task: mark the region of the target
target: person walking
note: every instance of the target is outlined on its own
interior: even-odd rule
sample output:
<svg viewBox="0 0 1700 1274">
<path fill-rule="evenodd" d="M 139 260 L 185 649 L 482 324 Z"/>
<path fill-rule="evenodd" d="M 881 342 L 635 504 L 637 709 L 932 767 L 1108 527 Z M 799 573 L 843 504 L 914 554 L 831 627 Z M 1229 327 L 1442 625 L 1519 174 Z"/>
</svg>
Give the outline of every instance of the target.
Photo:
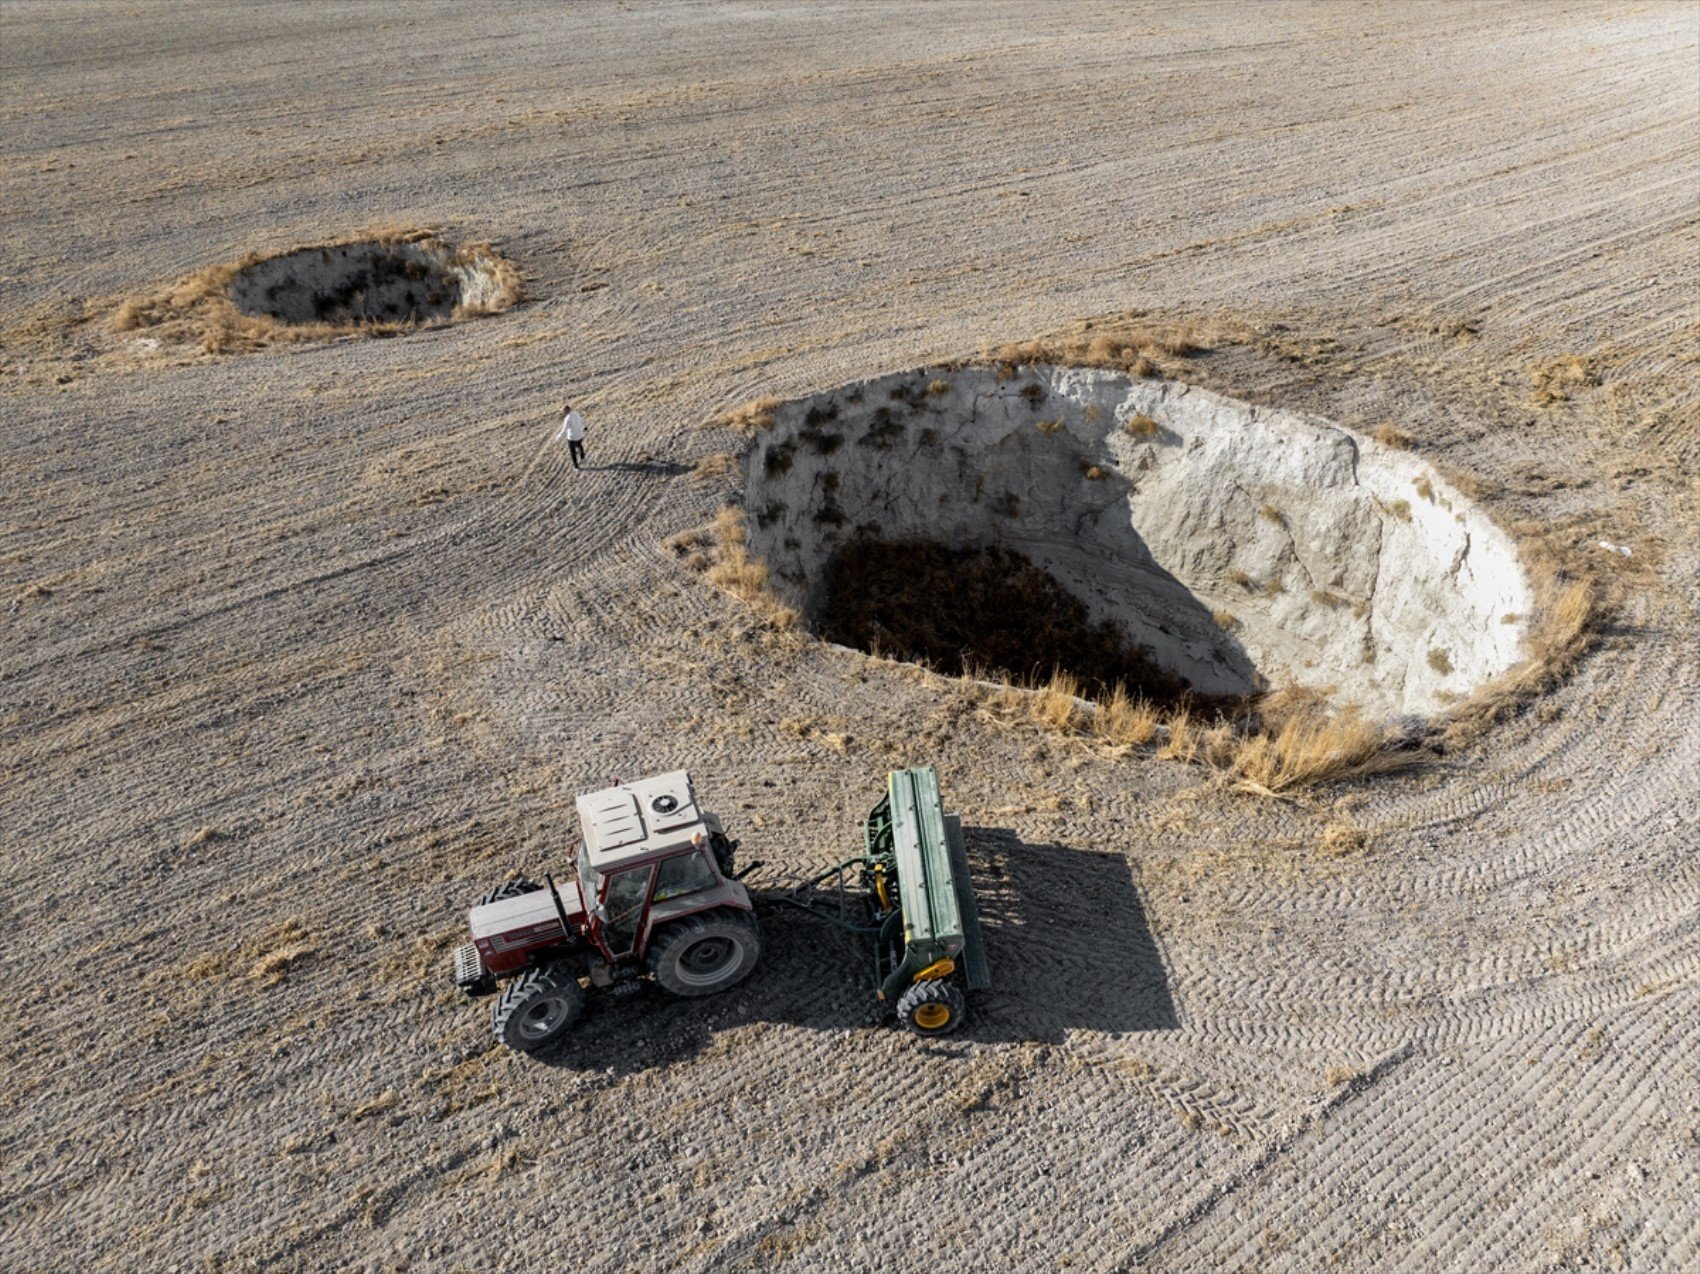
<svg viewBox="0 0 1700 1274">
<path fill-rule="evenodd" d="M 585 455 L 584 441 L 586 426 L 583 416 L 573 408 L 570 403 L 563 403 L 563 417 L 561 426 L 553 441 L 558 442 L 564 437 L 568 443 L 570 458 L 575 469 L 581 468 L 581 461 Z"/>
</svg>

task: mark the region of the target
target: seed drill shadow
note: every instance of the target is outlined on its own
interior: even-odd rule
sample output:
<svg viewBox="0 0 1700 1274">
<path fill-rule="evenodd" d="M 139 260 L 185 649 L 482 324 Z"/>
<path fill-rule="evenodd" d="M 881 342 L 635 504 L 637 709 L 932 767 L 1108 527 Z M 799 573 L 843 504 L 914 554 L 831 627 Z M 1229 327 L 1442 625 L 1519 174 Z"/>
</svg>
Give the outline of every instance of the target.
<svg viewBox="0 0 1700 1274">
<path fill-rule="evenodd" d="M 992 989 L 971 995 L 969 1022 L 952 1042 L 1061 1042 L 1071 1030 L 1113 1033 L 1177 1029 L 1179 1022 L 1162 957 L 1126 860 L 1114 850 L 1086 851 L 1059 844 L 1029 843 L 1003 829 L 969 827 L 964 830 L 992 979 Z M 649 988 L 623 999 L 592 1001 L 578 1027 L 558 1047 L 535 1056 L 544 1064 L 568 1069 L 629 1074 L 688 1060 L 726 1033 L 780 1024 L 824 1031 L 875 1029 L 881 1018 L 873 996 L 871 954 L 867 944 L 779 900 L 778 887 L 757 895 L 766 948 L 761 966 L 744 984 L 722 995 L 684 1002 Z M 882 1029 L 899 1030 L 888 1016 Z"/>
<path fill-rule="evenodd" d="M 1126 859 L 1113 847 L 1093 852 L 1055 843 L 1028 843 L 1006 830 L 970 826 L 964 829 L 994 988 L 977 996 L 966 1035 L 987 1040 L 1060 1042 L 1071 1029 L 1111 1034 L 1178 1029 L 1179 1022 L 1163 958 Z"/>
</svg>

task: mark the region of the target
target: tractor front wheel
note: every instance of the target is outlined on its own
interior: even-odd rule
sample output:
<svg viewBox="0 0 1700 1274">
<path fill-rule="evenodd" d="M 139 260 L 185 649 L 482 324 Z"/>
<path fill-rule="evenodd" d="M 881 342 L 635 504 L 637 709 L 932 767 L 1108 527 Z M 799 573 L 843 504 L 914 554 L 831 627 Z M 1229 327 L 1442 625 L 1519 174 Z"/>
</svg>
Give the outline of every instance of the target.
<svg viewBox="0 0 1700 1274">
<path fill-rule="evenodd" d="M 666 926 L 652 941 L 646 962 L 657 983 L 670 993 L 684 997 L 699 997 L 727 989 L 744 979 L 756 966 L 762 951 L 762 936 L 759 924 L 752 913 L 728 909 L 719 909 L 692 916 Z"/>
<path fill-rule="evenodd" d="M 898 1018 L 904 1027 L 917 1035 L 936 1036 L 947 1034 L 957 1029 L 966 1017 L 966 1004 L 962 992 L 954 983 L 942 980 L 927 980 L 913 983 L 900 996 L 897 1007 Z"/>
<path fill-rule="evenodd" d="M 553 965 L 528 971 L 508 984 L 492 1009 L 492 1025 L 496 1037 L 513 1050 L 532 1053 L 544 1048 L 562 1037 L 578 1018 L 584 1003 L 584 991 L 575 972 L 565 965 Z"/>
</svg>

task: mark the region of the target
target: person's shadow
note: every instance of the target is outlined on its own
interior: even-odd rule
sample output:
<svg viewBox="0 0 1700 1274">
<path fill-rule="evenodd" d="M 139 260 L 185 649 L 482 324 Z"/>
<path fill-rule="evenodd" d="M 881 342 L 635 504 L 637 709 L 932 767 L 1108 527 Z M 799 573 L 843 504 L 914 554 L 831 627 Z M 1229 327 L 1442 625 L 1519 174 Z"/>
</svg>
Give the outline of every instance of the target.
<svg viewBox="0 0 1700 1274">
<path fill-rule="evenodd" d="M 990 972 L 991 989 L 971 994 L 969 1020 L 951 1040 L 1061 1042 L 1070 1030 L 1113 1033 L 1171 1030 L 1180 1026 L 1165 966 L 1125 857 L 1113 850 L 1091 852 L 1053 843 L 1027 843 L 1003 828 L 966 827 L 965 837 Z M 869 943 L 783 901 L 780 887 L 755 893 L 766 944 L 762 962 L 746 982 L 725 993 L 684 1002 L 650 987 L 620 1000 L 593 1000 L 568 1038 L 535 1057 L 545 1064 L 573 1069 L 635 1072 L 689 1058 L 718 1035 L 770 1023 L 824 1030 L 869 1027 L 901 1031 L 890 1014 L 882 1014 L 873 990 L 873 954 Z"/>
<path fill-rule="evenodd" d="M 674 477 L 691 472 L 691 466 L 675 462 L 651 460 L 640 460 L 636 461 L 620 461 L 601 464 L 585 464 L 580 467 L 582 471 L 595 472 L 620 472 L 662 477 Z"/>
</svg>

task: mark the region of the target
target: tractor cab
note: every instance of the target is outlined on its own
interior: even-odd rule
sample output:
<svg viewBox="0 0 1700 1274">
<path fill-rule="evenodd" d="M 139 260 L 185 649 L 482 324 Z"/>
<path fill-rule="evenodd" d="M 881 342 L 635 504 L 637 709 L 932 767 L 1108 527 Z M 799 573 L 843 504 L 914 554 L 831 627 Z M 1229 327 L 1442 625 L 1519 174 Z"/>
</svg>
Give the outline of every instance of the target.
<svg viewBox="0 0 1700 1274">
<path fill-rule="evenodd" d="M 676 771 L 578 797 L 577 804 L 582 837 L 577 852 L 578 883 L 591 941 L 611 964 L 644 956 L 651 933 L 661 926 L 695 912 L 728 905 L 745 911 L 751 908 L 746 887 L 729 876 L 734 848 L 715 817 L 700 810 L 687 772 Z"/>
</svg>

